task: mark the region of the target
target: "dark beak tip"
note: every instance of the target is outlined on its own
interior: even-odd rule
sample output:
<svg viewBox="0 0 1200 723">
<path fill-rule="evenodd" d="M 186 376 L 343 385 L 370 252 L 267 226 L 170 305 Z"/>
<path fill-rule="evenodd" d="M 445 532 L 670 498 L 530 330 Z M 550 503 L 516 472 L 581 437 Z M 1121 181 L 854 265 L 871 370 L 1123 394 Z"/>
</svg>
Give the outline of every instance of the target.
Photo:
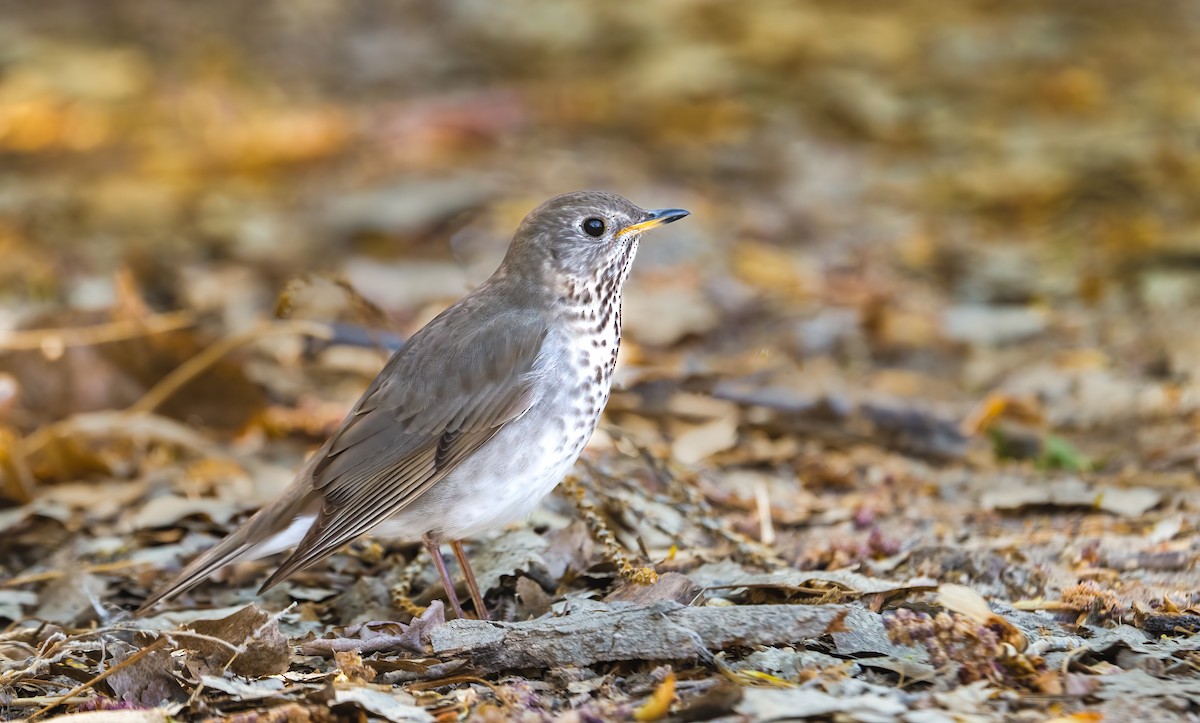
<svg viewBox="0 0 1200 723">
<path fill-rule="evenodd" d="M 651 212 L 651 218 L 658 220 L 664 225 L 680 220 L 690 215 L 690 212 L 684 209 L 672 208 L 668 209 L 659 209 Z"/>
</svg>

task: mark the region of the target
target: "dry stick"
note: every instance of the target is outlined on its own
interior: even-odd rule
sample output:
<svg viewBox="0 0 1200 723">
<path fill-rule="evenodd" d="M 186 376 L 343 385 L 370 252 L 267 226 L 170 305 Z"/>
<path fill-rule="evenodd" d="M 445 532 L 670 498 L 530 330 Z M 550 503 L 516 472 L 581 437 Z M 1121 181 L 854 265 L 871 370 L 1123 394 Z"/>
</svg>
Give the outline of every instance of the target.
<svg viewBox="0 0 1200 723">
<path fill-rule="evenodd" d="M 18 698 L 7 701 L 4 705 L 15 708 L 29 708 L 37 706 L 39 707 L 44 706 L 46 703 L 54 701 L 57 705 L 58 696 L 45 695 L 22 698 Z M 80 704 L 95 700 L 98 696 L 90 696 L 83 698 L 76 698 Z"/>
<path fill-rule="evenodd" d="M 775 535 L 772 516 L 769 486 L 765 480 L 760 479 L 755 482 L 756 505 L 760 528 L 760 542 L 765 545 L 771 546 L 775 540 Z"/>
<path fill-rule="evenodd" d="M 474 683 L 483 685 L 490 689 L 495 697 L 504 707 L 508 707 L 508 703 L 504 700 L 499 687 L 486 679 L 470 675 L 453 675 L 444 678 L 425 681 L 418 681 L 405 686 L 405 690 L 412 691 L 420 691 L 464 683 Z"/>
<path fill-rule="evenodd" d="M 494 691 L 497 691 L 497 686 L 485 679 L 475 676 L 469 675 L 454 675 L 443 678 L 430 680 L 418 681 L 404 686 L 406 690 L 414 690 L 421 691 L 466 682 L 481 684 L 486 686 Z"/>
<path fill-rule="evenodd" d="M 62 347 L 86 346 L 125 340 L 172 331 L 188 327 L 194 323 L 195 315 L 190 311 L 174 311 L 142 318 L 109 322 L 83 327 L 0 331 L 0 349 L 10 351 L 43 349 L 50 345 Z"/>
<path fill-rule="evenodd" d="M 143 648 L 128 658 L 73 689 L 64 696 L 55 701 L 44 706 L 30 715 L 27 720 L 35 719 L 52 709 L 67 702 L 83 691 L 90 689 L 114 673 L 128 666 L 144 657 L 161 646 L 165 642 L 165 638 L 159 638 L 147 647 Z"/>
<path fill-rule="evenodd" d="M 163 378 L 125 411 L 132 413 L 153 412 L 168 398 L 193 379 L 201 374 L 229 353 L 242 346 L 267 336 L 278 335 L 305 335 L 325 339 L 332 338 L 332 331 L 327 325 L 301 320 L 280 322 L 261 322 L 248 330 L 231 334 L 215 342 L 186 361 Z"/>
</svg>

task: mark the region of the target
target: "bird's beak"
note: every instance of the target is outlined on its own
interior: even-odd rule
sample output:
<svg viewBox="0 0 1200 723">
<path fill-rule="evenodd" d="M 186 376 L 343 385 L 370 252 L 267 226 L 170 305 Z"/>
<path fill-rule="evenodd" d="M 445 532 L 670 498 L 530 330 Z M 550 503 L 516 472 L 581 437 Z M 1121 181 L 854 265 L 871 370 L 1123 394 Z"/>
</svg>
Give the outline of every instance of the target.
<svg viewBox="0 0 1200 723">
<path fill-rule="evenodd" d="M 647 217 L 643 221 L 629 225 L 618 232 L 617 236 L 624 236 L 632 234 L 639 234 L 645 231 L 680 220 L 691 214 L 686 209 L 660 209 L 649 212 Z"/>
</svg>

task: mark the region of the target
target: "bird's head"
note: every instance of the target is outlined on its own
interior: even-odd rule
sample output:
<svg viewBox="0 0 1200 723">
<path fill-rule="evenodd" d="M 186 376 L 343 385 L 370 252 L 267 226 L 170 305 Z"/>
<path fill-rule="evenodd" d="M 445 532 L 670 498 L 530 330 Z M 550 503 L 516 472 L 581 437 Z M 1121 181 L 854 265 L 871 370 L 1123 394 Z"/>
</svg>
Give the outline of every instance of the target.
<svg viewBox="0 0 1200 723">
<path fill-rule="evenodd" d="M 502 268 L 532 271 L 558 279 L 583 282 L 613 279 L 619 285 L 625 281 L 642 233 L 683 218 L 690 212 L 680 209 L 644 210 L 619 195 L 597 191 L 583 191 L 563 194 L 550 199 L 529 213 L 518 228 Z"/>
</svg>

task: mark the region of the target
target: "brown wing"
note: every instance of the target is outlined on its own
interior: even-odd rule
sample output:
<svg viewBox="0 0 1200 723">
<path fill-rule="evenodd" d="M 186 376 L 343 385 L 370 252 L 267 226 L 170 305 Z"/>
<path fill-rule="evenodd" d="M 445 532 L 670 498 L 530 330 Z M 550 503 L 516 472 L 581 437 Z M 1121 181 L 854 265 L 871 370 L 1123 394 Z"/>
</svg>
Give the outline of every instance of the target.
<svg viewBox="0 0 1200 723">
<path fill-rule="evenodd" d="M 462 304 L 447 311 L 414 336 L 385 366 L 312 467 L 312 488 L 324 498 L 320 513 L 300 545 L 263 586 L 264 590 L 298 570 L 318 560 L 410 504 L 510 421 L 522 415 L 533 403 L 536 366 L 547 332 L 545 322 L 531 315 L 514 313 L 491 314 L 485 306 Z"/>
</svg>

